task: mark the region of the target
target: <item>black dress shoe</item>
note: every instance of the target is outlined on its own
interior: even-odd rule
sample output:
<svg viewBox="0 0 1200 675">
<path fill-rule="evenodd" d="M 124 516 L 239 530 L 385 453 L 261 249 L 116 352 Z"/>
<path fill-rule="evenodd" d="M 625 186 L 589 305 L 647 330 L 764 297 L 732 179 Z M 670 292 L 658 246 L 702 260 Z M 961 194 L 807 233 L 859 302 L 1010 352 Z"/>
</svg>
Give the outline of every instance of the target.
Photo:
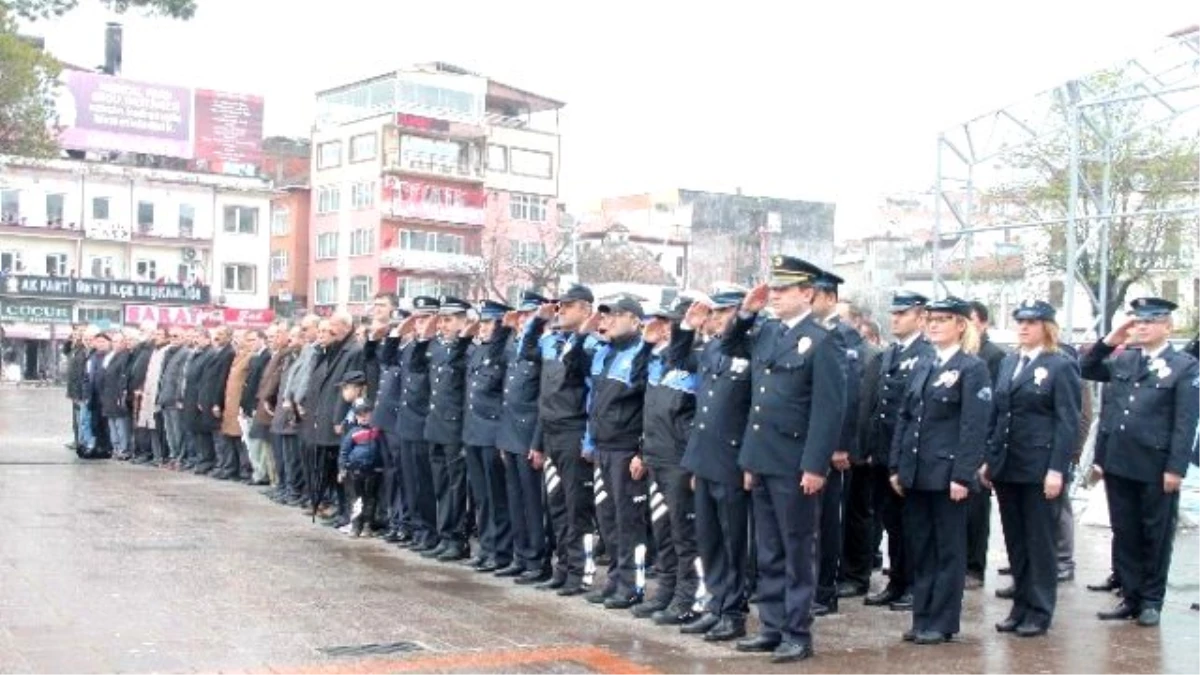
<svg viewBox="0 0 1200 675">
<path fill-rule="evenodd" d="M 827 616 L 831 614 L 836 614 L 838 610 L 836 598 L 828 603 L 814 602 L 812 606 L 812 615 L 815 617 L 820 617 Z"/>
<path fill-rule="evenodd" d="M 913 602 L 911 592 L 906 592 L 893 602 L 889 604 L 889 609 L 893 611 L 911 611 Z"/>
<path fill-rule="evenodd" d="M 491 573 L 503 568 L 495 559 L 489 558 L 482 563 L 474 567 L 475 572 L 480 573 Z"/>
<path fill-rule="evenodd" d="M 639 618 L 649 618 L 656 613 L 665 611 L 670 606 L 670 598 L 665 599 L 656 597 L 638 604 L 632 608 L 631 612 L 634 617 Z"/>
<path fill-rule="evenodd" d="M 1010 633 L 1015 632 L 1022 623 L 1021 618 L 1010 616 L 995 625 L 996 631 L 1002 633 Z"/>
<path fill-rule="evenodd" d="M 862 596 L 867 594 L 868 590 L 866 587 L 854 582 L 842 582 L 837 589 L 837 596 L 840 598 L 849 598 Z"/>
<path fill-rule="evenodd" d="M 571 597 L 581 595 L 585 593 L 587 589 L 581 582 L 577 581 L 567 582 L 555 591 L 557 595 L 563 597 Z"/>
<path fill-rule="evenodd" d="M 391 543 L 400 543 L 401 541 L 400 533 L 397 530 L 393 529 L 388 531 L 384 534 L 382 538 L 384 542 Z"/>
<path fill-rule="evenodd" d="M 603 608 L 610 610 L 621 610 L 628 609 L 643 602 L 643 596 L 636 594 L 626 596 L 616 595 L 611 596 L 604 601 Z"/>
<path fill-rule="evenodd" d="M 656 612 L 651 615 L 651 619 L 655 625 L 666 626 L 682 625 L 689 623 L 695 619 L 697 615 L 690 605 L 681 607 L 675 605 L 671 605 L 664 609 Z"/>
<path fill-rule="evenodd" d="M 545 583 L 553 577 L 551 571 L 547 569 L 541 570 L 527 570 L 514 579 L 514 584 L 525 586 Z"/>
<path fill-rule="evenodd" d="M 788 641 L 780 644 L 772 653 L 770 660 L 773 663 L 787 663 L 805 660 L 812 657 L 814 653 L 811 644 L 800 644 Z"/>
<path fill-rule="evenodd" d="M 477 554 L 464 561 L 462 565 L 473 568 L 476 568 L 483 564 L 487 561 L 487 557 L 482 554 Z"/>
<path fill-rule="evenodd" d="M 585 597 L 586 601 L 592 604 L 603 604 L 608 598 L 616 593 L 617 589 L 613 586 L 605 586 L 603 587 L 597 588 L 587 593 Z"/>
<path fill-rule="evenodd" d="M 545 581 L 536 585 L 537 590 L 556 591 L 562 588 L 566 585 L 567 580 L 565 575 L 554 574 L 552 577 Z"/>
<path fill-rule="evenodd" d="M 737 619 L 730 617 L 722 617 L 717 624 L 704 634 L 704 640 L 708 642 L 716 642 L 727 641 L 744 637 L 746 632 L 744 619 Z"/>
<path fill-rule="evenodd" d="M 1120 586 L 1114 574 L 1110 574 L 1101 584 L 1088 584 L 1086 588 L 1090 591 L 1101 592 L 1111 592 L 1119 589 Z"/>
<path fill-rule="evenodd" d="M 869 606 L 886 606 L 899 599 L 903 596 L 903 592 L 899 590 L 889 586 L 878 593 L 867 596 L 864 600 L 864 605 Z"/>
<path fill-rule="evenodd" d="M 759 634 L 753 637 L 740 640 L 736 643 L 735 649 L 740 652 L 755 653 L 759 653 L 774 652 L 776 648 L 780 646 L 781 640 L 778 638 L 773 638 Z"/>
<path fill-rule="evenodd" d="M 1137 625 L 1144 627 L 1151 627 L 1158 626 L 1160 622 L 1160 610 L 1153 608 L 1144 608 L 1138 615 L 1136 621 Z"/>
<path fill-rule="evenodd" d="M 1074 580 L 1075 576 L 1074 570 L 1068 568 L 1066 569 L 1059 569 L 1056 576 L 1057 582 L 1062 583 L 1070 582 Z"/>
<path fill-rule="evenodd" d="M 1030 621 L 1025 621 L 1016 627 L 1015 632 L 1019 637 L 1034 637 L 1044 635 L 1048 630 L 1048 624 L 1044 623 L 1038 623 Z"/>
<path fill-rule="evenodd" d="M 470 553 L 464 547 L 454 544 L 447 546 L 446 550 L 435 558 L 438 562 L 455 562 L 466 559 Z"/>
<path fill-rule="evenodd" d="M 525 572 L 524 567 L 518 563 L 514 562 L 507 566 L 494 571 L 494 576 L 501 578 L 509 578 L 518 577 Z"/>
<path fill-rule="evenodd" d="M 429 559 L 435 559 L 443 553 L 449 548 L 449 544 L 443 541 L 438 543 L 437 545 L 432 548 L 427 549 L 421 552 L 421 557 Z"/>
<path fill-rule="evenodd" d="M 936 631 L 919 631 L 914 634 L 913 643 L 920 645 L 931 645 L 944 643 L 950 641 L 950 635 Z"/>
<path fill-rule="evenodd" d="M 1015 586 L 1010 586 L 996 589 L 994 593 L 997 598 L 1004 599 L 1013 599 L 1015 596 Z"/>
<path fill-rule="evenodd" d="M 419 553 L 423 555 L 429 552 L 437 549 L 440 544 L 437 540 L 431 538 L 419 542 L 415 542 L 409 546 L 409 550 Z"/>
<path fill-rule="evenodd" d="M 916 637 L 916 631 L 912 629 L 908 629 L 902 633 L 902 640 L 905 642 L 914 642 Z"/>
<path fill-rule="evenodd" d="M 1097 617 L 1101 620 L 1125 620 L 1132 619 L 1138 616 L 1139 612 L 1132 606 L 1123 601 L 1113 609 L 1108 611 L 1102 611 L 1097 613 Z"/>
<path fill-rule="evenodd" d="M 680 627 L 681 634 L 696 635 L 705 635 L 712 630 L 724 620 L 712 613 L 704 613 L 694 620 Z"/>
</svg>

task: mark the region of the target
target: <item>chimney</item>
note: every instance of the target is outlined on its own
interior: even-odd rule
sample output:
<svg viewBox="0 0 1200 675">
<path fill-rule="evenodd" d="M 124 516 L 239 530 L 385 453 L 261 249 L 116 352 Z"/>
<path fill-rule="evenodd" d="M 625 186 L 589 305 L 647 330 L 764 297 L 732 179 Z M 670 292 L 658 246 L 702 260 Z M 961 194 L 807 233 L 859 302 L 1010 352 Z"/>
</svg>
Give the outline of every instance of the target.
<svg viewBox="0 0 1200 675">
<path fill-rule="evenodd" d="M 122 24 L 115 22 L 108 22 L 105 31 L 105 63 L 103 72 L 109 75 L 115 76 L 120 74 L 122 59 Z"/>
</svg>

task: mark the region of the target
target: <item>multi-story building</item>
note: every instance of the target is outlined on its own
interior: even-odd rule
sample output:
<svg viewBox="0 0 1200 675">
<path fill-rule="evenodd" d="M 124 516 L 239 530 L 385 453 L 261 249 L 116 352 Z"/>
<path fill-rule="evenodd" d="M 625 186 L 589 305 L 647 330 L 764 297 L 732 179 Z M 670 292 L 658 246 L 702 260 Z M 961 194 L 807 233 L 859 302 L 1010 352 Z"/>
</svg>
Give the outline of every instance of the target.
<svg viewBox="0 0 1200 675">
<path fill-rule="evenodd" d="M 308 305 L 309 273 L 309 234 L 311 191 L 307 186 L 283 186 L 271 202 L 269 278 L 270 282 L 270 305 L 280 317 L 293 316 Z"/>
<path fill-rule="evenodd" d="M 402 299 L 424 294 L 505 295 L 530 281 L 502 261 L 536 254 L 546 229 L 557 228 L 558 112 L 563 104 L 442 63 L 420 65 L 318 93 L 313 139 L 310 300 L 321 312 L 343 307 L 362 314 L 377 291 L 396 292 Z"/>
</svg>

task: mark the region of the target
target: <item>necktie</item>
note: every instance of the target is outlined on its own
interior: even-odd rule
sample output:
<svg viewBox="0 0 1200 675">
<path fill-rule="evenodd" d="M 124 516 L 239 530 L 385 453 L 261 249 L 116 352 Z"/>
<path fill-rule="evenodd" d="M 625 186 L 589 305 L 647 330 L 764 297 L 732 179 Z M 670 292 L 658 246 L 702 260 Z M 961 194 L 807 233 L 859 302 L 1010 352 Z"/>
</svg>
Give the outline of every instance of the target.
<svg viewBox="0 0 1200 675">
<path fill-rule="evenodd" d="M 1017 367 L 1013 375 L 1013 380 L 1028 366 L 1029 362 L 1029 356 L 1022 355 L 1020 359 Z"/>
</svg>

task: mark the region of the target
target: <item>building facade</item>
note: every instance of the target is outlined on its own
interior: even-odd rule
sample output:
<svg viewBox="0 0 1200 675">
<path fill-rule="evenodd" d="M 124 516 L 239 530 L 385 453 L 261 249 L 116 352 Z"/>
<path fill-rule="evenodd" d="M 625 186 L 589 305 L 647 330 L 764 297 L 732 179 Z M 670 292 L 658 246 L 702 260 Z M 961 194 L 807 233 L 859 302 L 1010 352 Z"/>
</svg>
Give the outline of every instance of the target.
<svg viewBox="0 0 1200 675">
<path fill-rule="evenodd" d="M 503 295 L 522 282 L 520 271 L 496 261 L 529 254 L 539 244 L 542 227 L 557 223 L 558 130 L 557 111 L 564 104 L 507 86 L 445 63 L 421 65 L 319 93 L 312 145 L 309 301 L 321 313 L 345 308 L 356 314 L 365 314 L 375 293 L 386 290 L 408 300 L 415 296 L 450 294 L 471 297 Z"/>
<path fill-rule="evenodd" d="M 271 308 L 281 317 L 293 316 L 308 306 L 309 272 L 309 237 L 311 190 L 306 186 L 281 187 L 271 203 L 270 238 L 270 259 L 268 269 Z"/>
</svg>

